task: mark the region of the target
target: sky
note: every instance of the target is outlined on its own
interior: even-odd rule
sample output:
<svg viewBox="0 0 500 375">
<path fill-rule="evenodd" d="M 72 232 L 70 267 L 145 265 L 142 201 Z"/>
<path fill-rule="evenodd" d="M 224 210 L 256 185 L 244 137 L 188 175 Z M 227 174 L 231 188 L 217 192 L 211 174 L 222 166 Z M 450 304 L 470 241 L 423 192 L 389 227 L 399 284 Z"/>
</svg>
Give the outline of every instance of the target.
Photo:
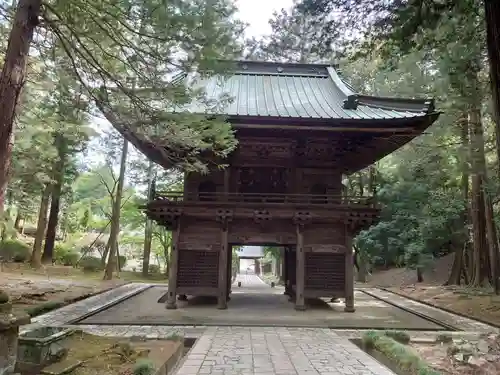
<svg viewBox="0 0 500 375">
<path fill-rule="evenodd" d="M 283 8 L 287 9 L 291 7 L 293 3 L 293 0 L 236 0 L 236 4 L 239 9 L 239 18 L 250 25 L 246 31 L 246 37 L 258 37 L 270 33 L 271 29 L 267 21 L 271 18 L 274 11 L 279 11 Z"/>
</svg>

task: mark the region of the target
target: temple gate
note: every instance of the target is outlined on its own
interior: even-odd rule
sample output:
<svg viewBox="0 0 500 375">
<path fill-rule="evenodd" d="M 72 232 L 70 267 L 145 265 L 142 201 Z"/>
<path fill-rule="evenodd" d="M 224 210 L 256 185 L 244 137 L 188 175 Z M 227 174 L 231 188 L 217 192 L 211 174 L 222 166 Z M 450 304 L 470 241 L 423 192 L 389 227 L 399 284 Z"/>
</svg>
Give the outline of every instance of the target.
<svg viewBox="0 0 500 375">
<path fill-rule="evenodd" d="M 354 312 L 352 240 L 360 230 L 368 227 L 378 219 L 379 209 L 371 197 L 350 197 L 342 192 L 342 176 L 362 169 L 407 143 L 437 119 L 432 100 L 379 98 L 355 94 L 342 80 L 332 66 L 325 65 L 236 62 L 234 71 L 220 83 L 213 77 L 200 82 L 215 97 L 225 92 L 235 98 L 224 111 L 236 131 L 239 147 L 223 162 L 229 165 L 225 170 L 215 169 L 205 175 L 193 173 L 185 174 L 183 192 L 157 192 L 147 206 L 147 215 L 173 231 L 167 308 L 176 308 L 176 295 L 198 295 L 217 296 L 219 309 L 226 308 L 230 290 L 231 245 L 259 245 L 274 244 L 285 247 L 284 256 L 286 293 L 293 297 L 296 309 L 305 310 L 305 298 L 345 297 L 345 311 Z"/>
</svg>

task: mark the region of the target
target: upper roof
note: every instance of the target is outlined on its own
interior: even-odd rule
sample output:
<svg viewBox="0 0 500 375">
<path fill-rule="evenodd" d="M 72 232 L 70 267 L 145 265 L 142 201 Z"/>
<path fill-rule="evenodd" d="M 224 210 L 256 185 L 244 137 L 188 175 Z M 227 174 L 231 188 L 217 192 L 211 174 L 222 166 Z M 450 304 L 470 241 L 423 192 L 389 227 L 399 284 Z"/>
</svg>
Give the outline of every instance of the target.
<svg viewBox="0 0 500 375">
<path fill-rule="evenodd" d="M 434 101 L 430 99 L 402 99 L 375 97 L 357 94 L 342 80 L 333 66 L 322 64 L 300 64 L 245 61 L 236 61 L 229 74 L 196 79 L 193 85 L 205 88 L 207 99 L 216 100 L 222 96 L 227 95 L 233 99 L 223 107 L 208 111 L 205 104 L 194 102 L 181 109 L 194 113 L 210 113 L 224 115 L 231 117 L 261 117 L 330 120 L 336 119 L 351 120 L 379 120 L 413 118 L 423 116 L 434 112 Z"/>
</svg>

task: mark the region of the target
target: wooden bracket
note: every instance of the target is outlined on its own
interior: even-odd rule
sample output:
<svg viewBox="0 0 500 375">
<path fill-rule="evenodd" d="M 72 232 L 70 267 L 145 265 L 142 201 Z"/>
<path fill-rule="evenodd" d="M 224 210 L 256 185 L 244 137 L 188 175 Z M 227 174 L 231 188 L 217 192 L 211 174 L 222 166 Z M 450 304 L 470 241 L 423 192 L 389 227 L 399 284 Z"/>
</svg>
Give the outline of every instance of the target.
<svg viewBox="0 0 500 375">
<path fill-rule="evenodd" d="M 222 224 L 223 230 L 227 230 L 229 222 L 231 222 L 233 218 L 233 212 L 232 210 L 224 209 L 218 209 L 216 212 L 216 221 Z"/>
<path fill-rule="evenodd" d="M 254 221 L 257 223 L 262 223 L 270 221 L 272 218 L 272 217 L 271 213 L 267 210 L 254 210 Z"/>
<path fill-rule="evenodd" d="M 173 228 L 175 228 L 178 224 L 179 220 L 182 215 L 182 210 L 178 208 L 167 208 L 163 212 L 162 211 L 160 216 L 162 221 L 160 224 Z"/>
<path fill-rule="evenodd" d="M 306 211 L 296 211 L 293 217 L 293 220 L 294 224 L 298 225 L 303 226 L 312 222 L 312 216 L 310 212 Z"/>
</svg>

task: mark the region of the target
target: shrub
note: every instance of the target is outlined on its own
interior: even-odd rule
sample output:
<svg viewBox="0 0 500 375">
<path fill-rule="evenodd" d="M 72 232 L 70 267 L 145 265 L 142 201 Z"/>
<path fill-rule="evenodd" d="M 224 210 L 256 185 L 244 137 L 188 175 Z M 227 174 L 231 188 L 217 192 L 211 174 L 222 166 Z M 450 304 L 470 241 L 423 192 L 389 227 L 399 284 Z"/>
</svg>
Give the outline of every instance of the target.
<svg viewBox="0 0 500 375">
<path fill-rule="evenodd" d="M 61 264 L 65 266 L 71 266 L 75 267 L 80 257 L 80 256 L 77 252 L 71 251 L 69 252 L 64 254 L 61 259 Z"/>
<path fill-rule="evenodd" d="M 151 360 L 142 358 L 144 359 L 139 359 L 135 364 L 133 370 L 133 374 L 136 375 L 150 375 L 154 374 L 156 369 L 153 362 Z"/>
<path fill-rule="evenodd" d="M 40 305 L 36 305 L 32 307 L 26 309 L 26 313 L 32 318 L 64 306 L 67 304 L 63 301 L 49 301 Z"/>
<path fill-rule="evenodd" d="M 55 245 L 54 250 L 54 258 L 57 264 L 60 264 L 66 266 L 76 266 L 77 263 L 80 257 L 76 251 L 72 250 L 70 246 L 64 243 L 60 243 Z"/>
<path fill-rule="evenodd" d="M 149 273 L 154 274 L 160 273 L 160 266 L 159 266 L 155 264 L 150 264 L 148 269 Z"/>
<path fill-rule="evenodd" d="M 89 256 L 85 256 L 87 257 L 82 258 L 80 262 L 80 267 L 86 272 L 91 272 L 102 271 L 103 269 L 100 258 Z"/>
<path fill-rule="evenodd" d="M 23 242 L 18 240 L 6 240 L 0 244 L 0 255 L 5 261 L 23 262 L 27 261 L 31 255 L 31 250 L 30 246 Z"/>
<path fill-rule="evenodd" d="M 125 256 L 121 255 L 118 258 L 120 270 L 121 269 L 126 266 L 127 258 Z"/>
<path fill-rule="evenodd" d="M 396 364 L 399 369 L 406 371 L 409 373 L 421 375 L 440 375 L 440 373 L 432 368 L 414 351 L 410 348 L 388 336 L 386 331 L 384 335 L 374 331 L 368 331 L 362 337 L 363 346 L 367 349 L 374 349 L 386 356 L 390 360 Z"/>
<path fill-rule="evenodd" d="M 0 304 L 8 303 L 10 300 L 9 295 L 4 291 L 0 289 Z"/>
<path fill-rule="evenodd" d="M 398 342 L 404 344 L 408 344 L 410 341 L 410 335 L 407 333 L 402 331 L 398 331 L 394 330 L 395 331 L 389 330 L 387 331 L 385 331 L 385 335 L 392 338 L 393 339 Z"/>
</svg>

